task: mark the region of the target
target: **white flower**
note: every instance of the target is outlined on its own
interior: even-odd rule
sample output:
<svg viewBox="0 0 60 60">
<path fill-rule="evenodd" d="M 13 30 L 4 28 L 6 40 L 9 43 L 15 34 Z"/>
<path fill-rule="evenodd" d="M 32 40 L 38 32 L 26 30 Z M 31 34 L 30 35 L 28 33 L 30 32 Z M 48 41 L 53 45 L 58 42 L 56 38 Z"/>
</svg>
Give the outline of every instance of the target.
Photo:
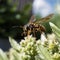
<svg viewBox="0 0 60 60">
<path fill-rule="evenodd" d="M 40 45 L 38 44 L 41 44 L 41 42 L 42 41 L 38 40 L 37 39 L 36 44 Z"/>
<path fill-rule="evenodd" d="M 48 34 L 47 36 L 48 40 L 55 40 L 56 38 L 55 34 L 51 33 L 53 34 Z"/>
<path fill-rule="evenodd" d="M 41 44 L 43 44 L 44 46 L 44 44 L 47 40 L 47 38 L 46 38 L 44 33 L 42 33 L 41 36 Z"/>
</svg>

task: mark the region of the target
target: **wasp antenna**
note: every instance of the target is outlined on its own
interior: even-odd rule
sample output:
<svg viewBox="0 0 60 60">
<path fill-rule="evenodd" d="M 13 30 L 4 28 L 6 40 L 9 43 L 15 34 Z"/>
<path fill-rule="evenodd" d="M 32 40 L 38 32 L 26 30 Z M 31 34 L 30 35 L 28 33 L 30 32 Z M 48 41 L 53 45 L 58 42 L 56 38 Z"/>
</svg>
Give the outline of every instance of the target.
<svg viewBox="0 0 60 60">
<path fill-rule="evenodd" d="M 25 28 L 23 26 L 19 26 L 21 28 Z"/>
<path fill-rule="evenodd" d="M 12 26 L 12 28 L 17 28 L 19 26 Z"/>
<path fill-rule="evenodd" d="M 23 26 L 12 26 L 12 28 L 23 28 Z"/>
</svg>

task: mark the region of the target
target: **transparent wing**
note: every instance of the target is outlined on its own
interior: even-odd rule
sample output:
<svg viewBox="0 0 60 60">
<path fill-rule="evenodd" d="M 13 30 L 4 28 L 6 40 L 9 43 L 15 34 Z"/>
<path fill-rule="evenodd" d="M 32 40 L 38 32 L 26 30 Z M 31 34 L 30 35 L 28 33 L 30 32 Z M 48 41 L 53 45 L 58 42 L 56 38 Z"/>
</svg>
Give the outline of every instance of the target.
<svg viewBox="0 0 60 60">
<path fill-rule="evenodd" d="M 48 20 L 52 18 L 51 17 L 55 14 L 52 14 L 48 15 L 48 16 L 35 21 L 34 23 L 38 24 L 43 23 L 47 21 L 50 21 Z"/>
<path fill-rule="evenodd" d="M 29 21 L 29 23 L 34 23 L 32 22 L 36 21 L 35 17 L 36 16 L 32 15 Z"/>
</svg>

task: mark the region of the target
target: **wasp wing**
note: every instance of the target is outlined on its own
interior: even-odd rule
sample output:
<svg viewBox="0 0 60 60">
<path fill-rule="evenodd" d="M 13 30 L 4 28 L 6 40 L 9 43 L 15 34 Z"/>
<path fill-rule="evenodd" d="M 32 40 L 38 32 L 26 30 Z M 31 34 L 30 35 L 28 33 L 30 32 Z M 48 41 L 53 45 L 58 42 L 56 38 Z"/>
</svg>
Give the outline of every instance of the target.
<svg viewBox="0 0 60 60">
<path fill-rule="evenodd" d="M 55 14 L 52 14 L 48 15 L 48 16 L 35 21 L 34 23 L 38 24 L 43 23 L 47 21 L 50 21 L 48 20 L 52 18 L 51 17 Z"/>
<path fill-rule="evenodd" d="M 32 15 L 29 21 L 29 23 L 32 23 L 36 21 L 35 17 L 36 16 Z"/>
</svg>

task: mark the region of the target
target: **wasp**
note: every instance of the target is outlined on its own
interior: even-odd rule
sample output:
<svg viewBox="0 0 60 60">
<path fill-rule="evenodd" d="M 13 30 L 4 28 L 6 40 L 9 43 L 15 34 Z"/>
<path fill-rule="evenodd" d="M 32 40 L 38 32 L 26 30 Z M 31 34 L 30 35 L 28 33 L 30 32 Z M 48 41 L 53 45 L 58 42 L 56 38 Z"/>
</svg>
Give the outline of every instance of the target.
<svg viewBox="0 0 60 60">
<path fill-rule="evenodd" d="M 34 15 L 32 15 L 29 21 L 26 25 L 22 26 L 13 26 L 13 28 L 14 28 L 18 27 L 23 29 L 23 34 L 22 32 L 21 36 L 27 36 L 32 34 L 35 38 L 37 33 L 38 35 L 39 33 L 39 35 L 46 31 L 45 27 L 41 24 L 50 20 L 54 14 L 51 14 L 47 16 L 38 20 L 36 19 Z"/>
<path fill-rule="evenodd" d="M 20 28 L 23 28 L 23 32 L 22 35 L 26 35 L 25 36 L 33 34 L 34 37 L 38 31 L 41 35 L 41 33 L 46 31 L 45 27 L 41 24 L 47 21 L 52 18 L 52 16 L 55 14 L 51 14 L 47 16 L 38 20 L 37 21 L 34 15 L 32 16 L 31 17 L 28 23 L 22 27 Z"/>
</svg>

